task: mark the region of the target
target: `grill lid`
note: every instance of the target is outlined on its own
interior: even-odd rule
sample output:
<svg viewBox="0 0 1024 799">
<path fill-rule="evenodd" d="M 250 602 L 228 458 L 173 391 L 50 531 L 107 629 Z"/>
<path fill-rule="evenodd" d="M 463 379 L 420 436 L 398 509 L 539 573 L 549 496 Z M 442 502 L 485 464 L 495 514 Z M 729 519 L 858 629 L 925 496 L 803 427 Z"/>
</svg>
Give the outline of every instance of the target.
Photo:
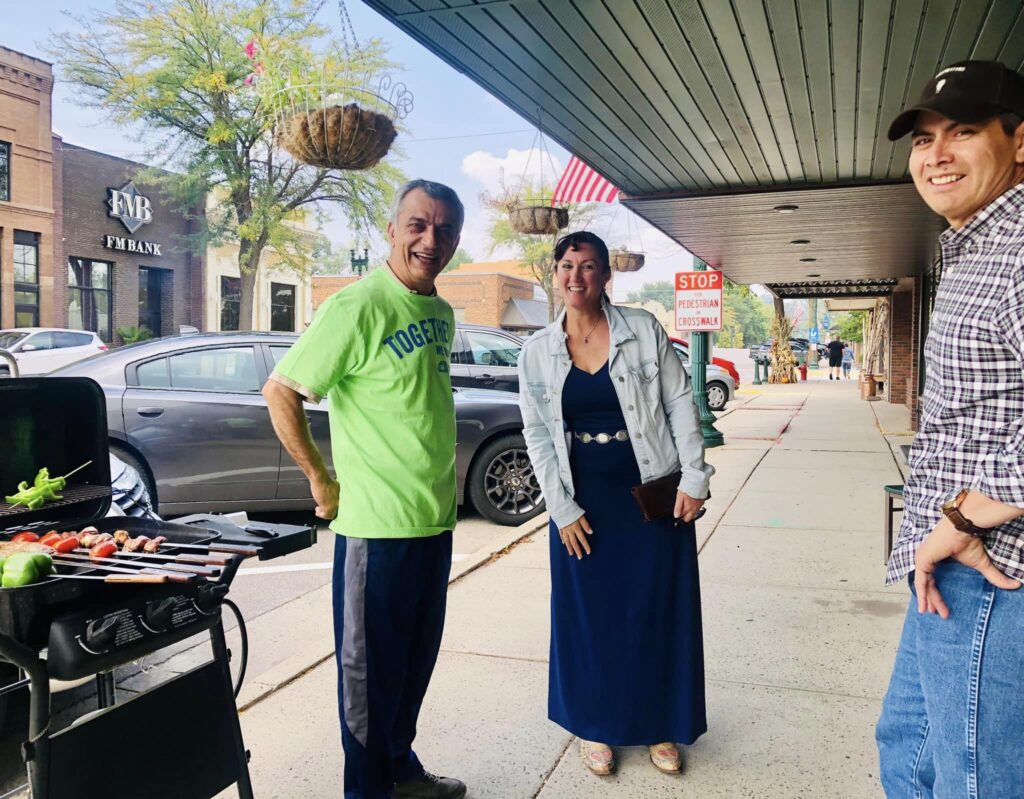
<svg viewBox="0 0 1024 799">
<path fill-rule="evenodd" d="M 111 498 L 106 402 L 102 389 L 89 377 L 26 377 L 0 380 L 0 531 L 41 521 L 88 523 L 105 516 L 110 506 Z M 59 501 L 49 501 L 35 511 L 2 502 L 4 496 L 16 493 L 19 482 L 32 483 L 39 469 L 47 467 L 52 478 L 66 474 L 90 460 L 89 465 L 72 476 Z"/>
</svg>

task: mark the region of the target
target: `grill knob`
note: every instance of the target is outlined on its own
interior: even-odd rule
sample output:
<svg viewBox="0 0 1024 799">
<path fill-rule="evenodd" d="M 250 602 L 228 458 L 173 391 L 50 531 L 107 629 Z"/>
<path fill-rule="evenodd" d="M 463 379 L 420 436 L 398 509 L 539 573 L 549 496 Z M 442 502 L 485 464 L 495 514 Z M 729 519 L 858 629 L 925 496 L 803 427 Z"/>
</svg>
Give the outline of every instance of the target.
<svg viewBox="0 0 1024 799">
<path fill-rule="evenodd" d="M 159 600 L 155 600 L 147 603 L 145 610 L 145 619 L 147 626 L 156 631 L 164 631 L 170 627 L 173 613 L 176 602 L 173 596 Z"/>
<path fill-rule="evenodd" d="M 110 650 L 114 645 L 120 624 L 120 618 L 111 616 L 93 620 L 87 625 L 84 637 L 84 642 L 89 649 L 95 652 L 105 652 Z"/>
<path fill-rule="evenodd" d="M 195 604 L 198 610 L 205 615 L 210 615 L 218 609 L 224 597 L 228 592 L 229 586 L 221 584 L 209 583 L 210 582 L 200 585 L 195 600 Z"/>
</svg>

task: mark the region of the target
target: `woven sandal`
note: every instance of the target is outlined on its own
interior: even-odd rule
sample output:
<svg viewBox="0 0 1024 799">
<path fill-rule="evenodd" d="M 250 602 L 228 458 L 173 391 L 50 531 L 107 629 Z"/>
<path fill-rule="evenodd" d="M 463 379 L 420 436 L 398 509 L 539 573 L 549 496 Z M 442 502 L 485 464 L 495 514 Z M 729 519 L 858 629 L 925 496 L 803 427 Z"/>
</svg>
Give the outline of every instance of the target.
<svg viewBox="0 0 1024 799">
<path fill-rule="evenodd" d="M 615 768 L 614 756 L 610 747 L 602 743 L 587 741 L 580 738 L 580 754 L 585 765 L 595 774 L 599 776 L 607 776 L 612 774 Z"/>
<path fill-rule="evenodd" d="M 680 774 L 682 766 L 680 753 L 676 745 L 670 742 L 666 742 L 648 746 L 651 763 L 660 771 L 669 774 Z"/>
</svg>

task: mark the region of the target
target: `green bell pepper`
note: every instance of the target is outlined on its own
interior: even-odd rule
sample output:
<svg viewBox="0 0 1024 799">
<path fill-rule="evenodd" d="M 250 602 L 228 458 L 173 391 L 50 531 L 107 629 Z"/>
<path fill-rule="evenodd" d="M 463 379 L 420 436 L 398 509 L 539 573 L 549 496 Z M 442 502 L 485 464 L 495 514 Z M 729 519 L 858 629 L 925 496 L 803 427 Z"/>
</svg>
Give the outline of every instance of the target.
<svg viewBox="0 0 1024 799">
<path fill-rule="evenodd" d="M 0 584 L 4 588 L 16 588 L 32 584 L 39 581 L 53 571 L 52 557 L 44 553 L 18 552 L 7 557 L 3 564 L 2 578 L 0 578 Z"/>
</svg>

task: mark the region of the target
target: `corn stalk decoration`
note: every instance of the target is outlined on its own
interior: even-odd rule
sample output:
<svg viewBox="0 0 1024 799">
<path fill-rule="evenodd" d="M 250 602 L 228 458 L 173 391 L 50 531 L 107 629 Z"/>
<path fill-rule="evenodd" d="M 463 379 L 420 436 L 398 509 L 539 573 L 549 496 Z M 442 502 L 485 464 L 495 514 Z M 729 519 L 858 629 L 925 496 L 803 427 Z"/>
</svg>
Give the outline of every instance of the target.
<svg viewBox="0 0 1024 799">
<path fill-rule="evenodd" d="M 790 345 L 790 338 L 795 325 L 785 316 L 777 315 L 773 320 L 770 330 L 772 341 L 770 352 L 771 364 L 771 370 L 768 381 L 770 383 L 788 383 L 797 381 L 795 367 L 797 362 Z"/>
</svg>

